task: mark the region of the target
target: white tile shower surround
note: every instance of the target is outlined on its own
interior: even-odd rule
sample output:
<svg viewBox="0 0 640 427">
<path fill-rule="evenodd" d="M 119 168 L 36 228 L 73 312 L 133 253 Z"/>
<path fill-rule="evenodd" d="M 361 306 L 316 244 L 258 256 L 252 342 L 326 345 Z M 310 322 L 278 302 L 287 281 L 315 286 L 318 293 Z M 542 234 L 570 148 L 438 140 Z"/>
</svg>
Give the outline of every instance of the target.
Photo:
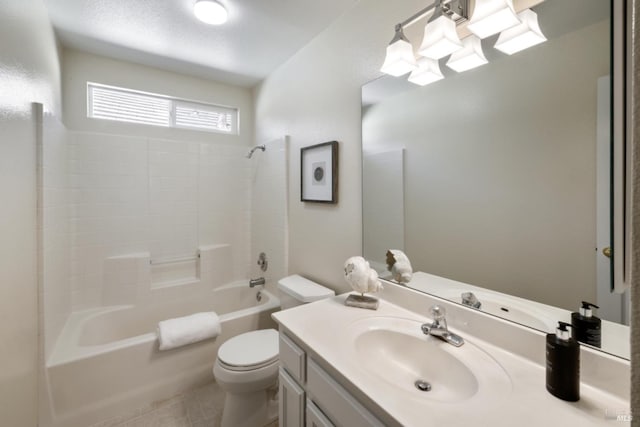
<svg viewBox="0 0 640 427">
<path fill-rule="evenodd" d="M 70 200 L 71 287 L 73 311 L 103 305 L 105 279 L 104 260 L 110 257 L 151 251 L 153 259 L 194 254 L 198 244 L 230 244 L 232 252 L 230 269 L 232 278 L 246 277 L 249 271 L 250 223 L 250 177 L 251 163 L 245 158 L 247 147 L 80 132 L 70 132 L 70 141 L 68 149 Z"/>
<path fill-rule="evenodd" d="M 148 406 L 139 408 L 127 414 L 122 414 L 95 424 L 90 427 L 219 427 L 221 420 L 224 403 L 224 393 L 215 382 L 213 382 L 199 388 L 187 391 L 170 399 L 154 403 Z M 277 427 L 279 422 L 275 421 L 264 427 Z"/>
</svg>

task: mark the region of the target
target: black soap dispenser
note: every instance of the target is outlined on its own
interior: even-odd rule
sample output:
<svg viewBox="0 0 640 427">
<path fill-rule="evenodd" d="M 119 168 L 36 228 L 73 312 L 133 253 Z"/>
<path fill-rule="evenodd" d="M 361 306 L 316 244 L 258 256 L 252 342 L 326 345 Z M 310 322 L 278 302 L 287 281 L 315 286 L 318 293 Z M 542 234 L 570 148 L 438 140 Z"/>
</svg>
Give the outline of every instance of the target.
<svg viewBox="0 0 640 427">
<path fill-rule="evenodd" d="M 596 305 L 582 300 L 582 306 L 578 312 L 574 312 L 571 316 L 572 320 L 572 337 L 580 342 L 600 348 L 601 346 L 601 319 L 593 315 L 592 308 L 600 308 Z"/>
<path fill-rule="evenodd" d="M 580 347 L 577 341 L 571 337 L 570 333 L 566 328 L 572 326 L 565 322 L 560 321 L 555 333 L 547 334 L 546 341 L 546 388 L 553 395 L 560 399 L 568 401 L 578 401 L 580 397 L 579 390 Z"/>
</svg>

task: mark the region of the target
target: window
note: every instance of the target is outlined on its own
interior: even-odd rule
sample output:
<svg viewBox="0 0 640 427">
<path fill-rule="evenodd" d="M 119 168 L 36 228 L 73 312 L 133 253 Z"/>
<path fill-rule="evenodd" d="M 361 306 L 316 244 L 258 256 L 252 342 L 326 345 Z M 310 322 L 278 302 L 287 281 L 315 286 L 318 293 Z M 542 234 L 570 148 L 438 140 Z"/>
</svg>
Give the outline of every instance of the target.
<svg viewBox="0 0 640 427">
<path fill-rule="evenodd" d="M 234 108 L 189 101 L 156 94 L 142 92 L 92 83 L 88 83 L 88 117 L 92 118 L 159 126 L 233 134 L 238 134 L 238 110 Z"/>
</svg>

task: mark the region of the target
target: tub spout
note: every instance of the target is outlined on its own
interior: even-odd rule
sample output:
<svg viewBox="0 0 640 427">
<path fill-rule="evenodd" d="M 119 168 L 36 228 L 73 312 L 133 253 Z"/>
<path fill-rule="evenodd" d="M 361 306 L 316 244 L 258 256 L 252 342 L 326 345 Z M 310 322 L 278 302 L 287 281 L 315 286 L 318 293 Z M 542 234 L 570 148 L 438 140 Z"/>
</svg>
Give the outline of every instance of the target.
<svg viewBox="0 0 640 427">
<path fill-rule="evenodd" d="M 252 288 L 258 285 L 265 285 L 265 278 L 263 277 L 259 277 L 261 278 L 254 279 L 250 279 L 249 284 L 250 287 Z"/>
</svg>

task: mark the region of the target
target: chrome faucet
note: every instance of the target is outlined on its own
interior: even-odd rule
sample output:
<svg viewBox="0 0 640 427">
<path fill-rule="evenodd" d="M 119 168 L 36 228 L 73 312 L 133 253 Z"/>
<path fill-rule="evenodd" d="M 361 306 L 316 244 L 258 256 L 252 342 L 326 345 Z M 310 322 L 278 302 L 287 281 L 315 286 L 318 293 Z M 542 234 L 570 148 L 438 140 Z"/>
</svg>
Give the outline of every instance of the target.
<svg viewBox="0 0 640 427">
<path fill-rule="evenodd" d="M 464 345 L 464 339 L 456 334 L 453 333 L 448 330 L 447 324 L 445 316 L 446 312 L 444 308 L 438 305 L 435 305 L 430 308 L 430 313 L 434 320 L 432 324 L 426 323 L 421 326 L 422 332 L 427 335 L 431 335 L 439 338 L 457 347 Z"/>
<path fill-rule="evenodd" d="M 259 277 L 261 278 L 254 279 L 250 279 L 249 284 L 250 287 L 252 288 L 258 285 L 265 285 L 265 278 L 263 277 Z"/>
<path fill-rule="evenodd" d="M 480 309 L 482 304 L 472 292 L 463 292 L 461 295 L 462 303 L 463 305 L 471 307 L 476 309 Z"/>
</svg>

